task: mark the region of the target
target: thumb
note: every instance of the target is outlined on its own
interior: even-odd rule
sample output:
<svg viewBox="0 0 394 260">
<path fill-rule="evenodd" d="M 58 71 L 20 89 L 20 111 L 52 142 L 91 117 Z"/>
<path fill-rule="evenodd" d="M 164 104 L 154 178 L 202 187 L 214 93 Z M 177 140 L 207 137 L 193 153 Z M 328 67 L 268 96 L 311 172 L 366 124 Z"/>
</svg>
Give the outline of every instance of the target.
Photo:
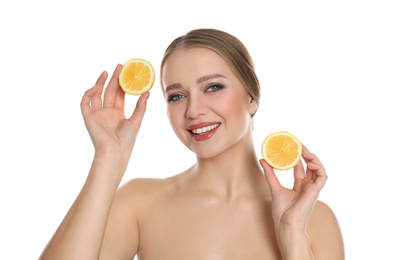
<svg viewBox="0 0 394 260">
<path fill-rule="evenodd" d="M 266 178 L 271 191 L 271 194 L 273 194 L 280 190 L 284 188 L 280 183 L 276 175 L 275 174 L 274 170 L 265 160 L 261 159 L 260 162 L 260 163 L 264 170 L 265 176 Z"/>
<path fill-rule="evenodd" d="M 128 120 L 137 130 L 140 128 L 146 109 L 147 105 L 147 101 L 150 95 L 150 94 L 148 91 L 140 96 L 137 102 L 136 107 L 133 113 L 129 119 Z"/>
</svg>

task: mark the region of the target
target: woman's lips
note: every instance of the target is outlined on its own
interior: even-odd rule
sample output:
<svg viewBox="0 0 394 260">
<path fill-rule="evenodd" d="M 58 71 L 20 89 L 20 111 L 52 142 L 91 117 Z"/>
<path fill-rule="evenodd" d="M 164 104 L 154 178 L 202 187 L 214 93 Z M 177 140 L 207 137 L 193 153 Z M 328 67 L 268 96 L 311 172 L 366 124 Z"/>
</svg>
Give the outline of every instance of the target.
<svg viewBox="0 0 394 260">
<path fill-rule="evenodd" d="M 220 126 L 220 122 L 206 122 L 198 124 L 189 126 L 187 129 L 190 133 L 193 138 L 197 141 L 203 141 L 208 139 L 212 137 L 217 131 Z"/>
</svg>

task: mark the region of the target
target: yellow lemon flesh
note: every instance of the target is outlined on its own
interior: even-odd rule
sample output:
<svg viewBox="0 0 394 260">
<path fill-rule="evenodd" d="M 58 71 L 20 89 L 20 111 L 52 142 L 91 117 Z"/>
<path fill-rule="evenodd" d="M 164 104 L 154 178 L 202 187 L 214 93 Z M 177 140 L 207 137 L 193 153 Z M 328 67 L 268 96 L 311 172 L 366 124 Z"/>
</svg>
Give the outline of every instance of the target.
<svg viewBox="0 0 394 260">
<path fill-rule="evenodd" d="M 143 59 L 138 58 L 132 59 L 128 61 L 124 64 L 122 69 L 119 75 L 119 84 L 123 90 L 125 92 L 132 95 L 140 95 L 150 90 L 154 83 L 155 77 L 155 73 L 152 65 L 147 61 Z"/>
<path fill-rule="evenodd" d="M 261 149 L 262 155 L 265 161 L 274 168 L 278 170 L 286 170 L 292 168 L 297 164 L 301 157 L 302 153 L 302 145 L 300 141 L 293 135 L 287 132 L 283 131 L 279 131 L 271 134 L 263 141 Z"/>
</svg>

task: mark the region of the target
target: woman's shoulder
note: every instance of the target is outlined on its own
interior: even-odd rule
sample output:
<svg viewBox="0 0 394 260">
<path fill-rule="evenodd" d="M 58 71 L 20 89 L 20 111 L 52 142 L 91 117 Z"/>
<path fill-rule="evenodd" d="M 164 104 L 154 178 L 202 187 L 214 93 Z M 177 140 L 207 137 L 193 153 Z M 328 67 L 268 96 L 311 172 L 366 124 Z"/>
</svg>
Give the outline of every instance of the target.
<svg viewBox="0 0 394 260">
<path fill-rule="evenodd" d="M 172 178 L 135 178 L 130 180 L 124 184 L 121 188 L 132 189 L 138 189 L 141 191 L 145 190 L 145 189 L 150 187 L 154 187 L 158 188 L 163 187 L 170 185 L 173 181 L 172 180 L 173 176 Z"/>
<path fill-rule="evenodd" d="M 145 204 L 151 202 L 158 201 L 160 198 L 163 199 L 169 196 L 176 190 L 179 185 L 179 179 L 181 174 L 180 174 L 167 178 L 159 179 L 161 178 L 138 178 L 132 179 L 128 181 L 119 188 L 118 194 L 123 197 L 127 198 L 127 200 L 135 200 L 135 203 L 141 203 Z"/>
<path fill-rule="evenodd" d="M 330 228 L 339 227 L 339 224 L 335 215 L 334 211 L 325 203 L 319 200 L 318 200 L 315 205 L 310 218 L 308 227 L 309 227 L 311 232 L 324 228 Z"/>
<path fill-rule="evenodd" d="M 340 228 L 339 223 L 332 209 L 325 203 L 321 201 L 317 201 L 314 208 L 307 226 L 307 232 L 310 238 L 312 250 L 316 259 L 325 259 L 328 257 L 324 257 L 328 254 L 328 251 L 330 251 L 330 256 L 334 257 L 333 259 L 343 259 L 344 251 L 343 240 Z"/>
</svg>

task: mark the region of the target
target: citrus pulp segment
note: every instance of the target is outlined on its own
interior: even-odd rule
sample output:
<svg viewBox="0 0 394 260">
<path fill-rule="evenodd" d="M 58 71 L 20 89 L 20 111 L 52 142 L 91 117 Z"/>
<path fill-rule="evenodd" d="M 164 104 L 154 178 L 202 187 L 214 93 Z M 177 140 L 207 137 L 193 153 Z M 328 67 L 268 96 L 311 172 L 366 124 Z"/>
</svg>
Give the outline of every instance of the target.
<svg viewBox="0 0 394 260">
<path fill-rule="evenodd" d="M 119 83 L 124 92 L 133 95 L 140 95 L 150 90 L 154 83 L 155 77 L 155 73 L 152 65 L 147 61 L 143 59 L 137 58 L 136 59 L 132 59 L 126 62 L 123 66 L 121 71 L 119 75 Z"/>
<path fill-rule="evenodd" d="M 263 141 L 261 149 L 262 155 L 265 161 L 274 168 L 280 170 L 286 170 L 292 168 L 297 164 L 301 157 L 302 153 L 302 145 L 300 141 L 293 135 L 287 132 L 283 131 L 279 131 L 271 134 Z"/>
</svg>

